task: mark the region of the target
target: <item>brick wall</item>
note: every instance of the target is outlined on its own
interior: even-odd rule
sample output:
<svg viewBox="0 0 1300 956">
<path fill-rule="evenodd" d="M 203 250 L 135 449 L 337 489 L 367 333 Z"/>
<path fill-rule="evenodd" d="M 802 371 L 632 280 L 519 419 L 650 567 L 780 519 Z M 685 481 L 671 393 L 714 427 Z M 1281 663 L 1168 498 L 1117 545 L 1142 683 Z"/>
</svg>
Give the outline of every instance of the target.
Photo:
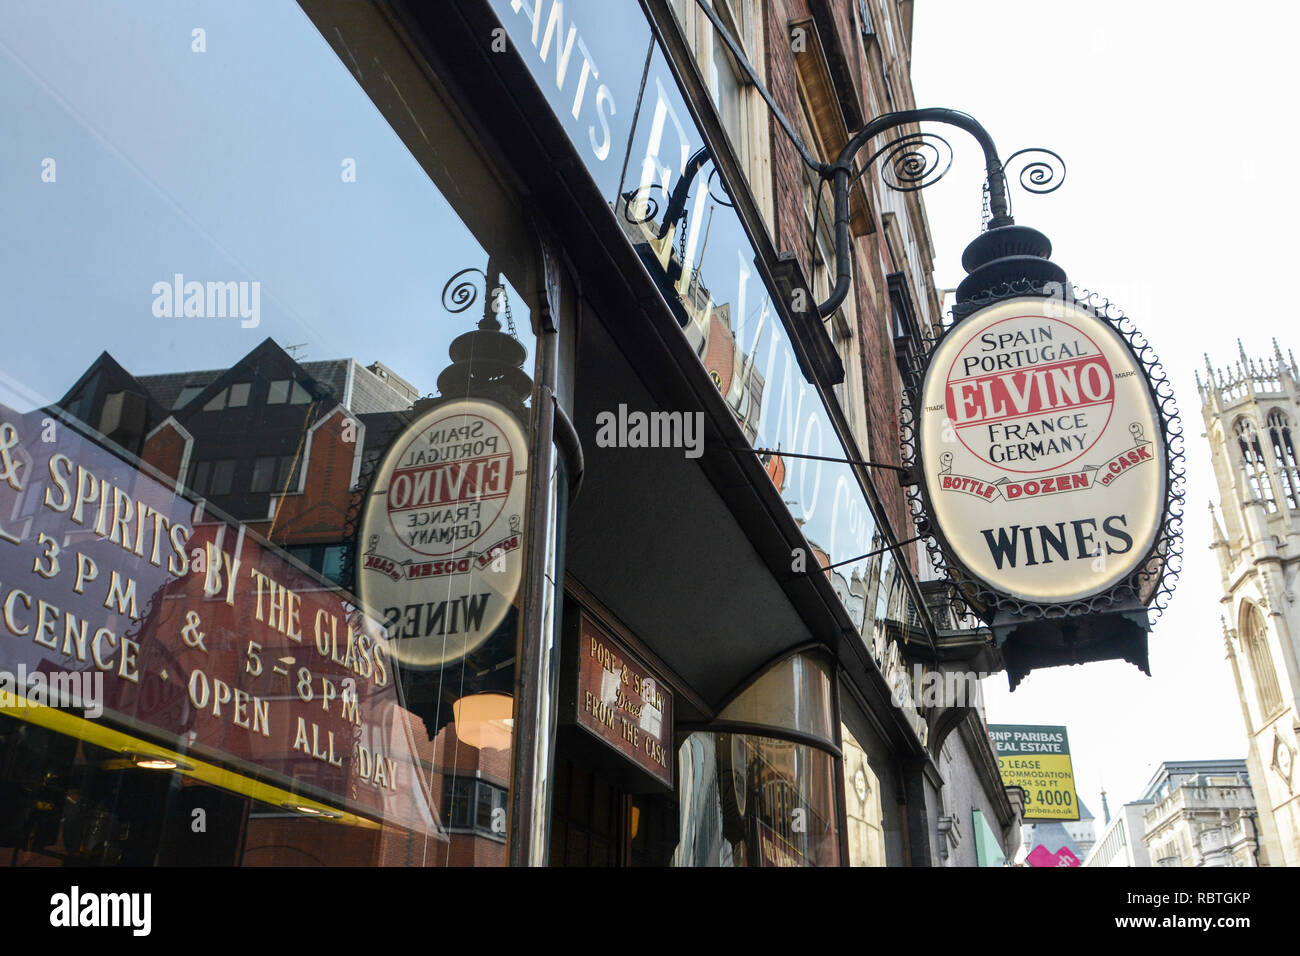
<svg viewBox="0 0 1300 956">
<path fill-rule="evenodd" d="M 901 410 L 902 387 L 893 354 L 892 334 L 888 314 L 882 306 L 884 297 L 873 294 L 869 284 L 859 278 L 853 286 L 859 320 L 859 336 L 871 455 L 874 460 L 897 464 L 901 459 L 899 418 Z M 910 537 L 912 524 L 902 489 L 893 472 L 881 469 L 873 477 L 891 527 L 900 538 Z M 872 267 L 874 239 L 867 238 L 854 243 L 855 276 L 861 277 Z M 884 291 L 884 276 L 877 276 L 877 287 Z"/>
<path fill-rule="evenodd" d="M 189 445 L 189 440 L 176 429 L 173 423 L 168 423 L 146 440 L 141 451 L 141 459 L 154 467 L 161 473 L 180 481 L 183 477 L 180 472 L 185 453 Z"/>
<path fill-rule="evenodd" d="M 797 151 L 774 119 L 770 124 L 771 148 L 776 221 L 776 245 L 778 249 L 795 251 L 805 275 L 810 278 L 813 273 L 808 248 L 803 199 L 804 167 Z M 791 45 L 788 22 L 810 15 L 805 1 L 801 0 L 772 0 L 767 6 L 766 41 L 769 58 L 769 89 L 776 103 L 792 123 L 796 123 L 801 110 L 795 60 Z"/>
<path fill-rule="evenodd" d="M 351 497 L 352 470 L 360 439 L 359 428 L 350 437 L 346 427 L 351 419 L 341 409 L 313 430 L 310 449 L 304 448 L 299 468 L 306 471 L 306 492 L 293 491 L 273 500 L 274 520 L 265 522 L 247 522 L 249 526 L 278 544 L 335 543 L 343 536 Z"/>
</svg>

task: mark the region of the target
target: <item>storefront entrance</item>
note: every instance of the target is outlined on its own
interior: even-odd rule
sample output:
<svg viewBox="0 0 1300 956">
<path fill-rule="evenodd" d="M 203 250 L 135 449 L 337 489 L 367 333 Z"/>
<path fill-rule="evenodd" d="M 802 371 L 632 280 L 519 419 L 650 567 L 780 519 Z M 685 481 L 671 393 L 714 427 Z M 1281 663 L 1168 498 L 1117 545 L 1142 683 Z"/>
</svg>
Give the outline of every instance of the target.
<svg viewBox="0 0 1300 956">
<path fill-rule="evenodd" d="M 628 793 L 611 774 L 588 766 L 562 753 L 557 755 L 551 827 L 550 865 L 567 867 L 670 866 L 677 841 L 676 803 L 670 796 Z"/>
<path fill-rule="evenodd" d="M 610 624 L 606 611 L 581 603 L 570 593 L 564 608 L 561 702 L 553 774 L 549 861 L 551 866 L 671 866 L 678 839 L 678 810 L 675 792 L 674 693 L 662 676 L 649 668 L 630 646 L 636 639 Z"/>
</svg>

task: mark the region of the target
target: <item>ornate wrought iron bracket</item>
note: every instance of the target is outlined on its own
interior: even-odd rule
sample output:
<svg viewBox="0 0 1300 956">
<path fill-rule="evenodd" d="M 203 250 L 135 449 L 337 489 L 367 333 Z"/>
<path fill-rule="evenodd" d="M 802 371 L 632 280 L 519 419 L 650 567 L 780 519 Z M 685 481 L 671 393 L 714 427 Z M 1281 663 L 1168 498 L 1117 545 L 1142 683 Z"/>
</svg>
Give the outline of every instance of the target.
<svg viewBox="0 0 1300 956">
<path fill-rule="evenodd" d="M 892 140 L 873 153 L 860 170 L 854 171 L 854 157 L 875 137 L 891 129 L 922 122 L 934 122 L 954 126 L 971 134 L 984 150 L 987 200 L 990 217 L 986 228 L 996 229 L 1015 225 L 1007 189 L 1007 169 L 1015 159 L 1035 153 L 1055 159 L 1055 164 L 1044 158 L 1025 163 L 1018 178 L 1023 189 L 1036 193 L 1047 193 L 1059 188 L 1064 178 L 1064 162 L 1052 151 L 1034 147 L 1015 152 L 1004 164 L 989 133 L 971 115 L 947 108 L 923 108 L 888 113 L 876 118 L 852 136 L 833 164 L 819 164 L 818 175 L 832 183 L 835 225 L 836 282 L 827 299 L 818 305 L 819 316 L 827 317 L 841 305 L 851 286 L 849 191 L 853 180 L 864 174 L 877 159 L 883 157 L 882 182 L 896 191 L 917 191 L 941 179 L 951 164 L 951 148 L 944 138 L 927 132 L 910 133 Z"/>
</svg>

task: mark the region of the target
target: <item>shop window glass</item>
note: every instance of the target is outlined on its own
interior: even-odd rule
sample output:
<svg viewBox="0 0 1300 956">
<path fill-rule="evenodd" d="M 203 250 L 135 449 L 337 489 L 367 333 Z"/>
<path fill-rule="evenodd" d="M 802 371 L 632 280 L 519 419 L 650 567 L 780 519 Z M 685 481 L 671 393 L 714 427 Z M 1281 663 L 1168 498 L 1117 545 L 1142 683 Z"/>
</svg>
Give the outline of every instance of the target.
<svg viewBox="0 0 1300 956">
<path fill-rule="evenodd" d="M 835 458 L 861 457 L 846 447 L 824 399 L 804 375 L 786 321 L 794 322 L 753 267 L 757 250 L 701 135 L 666 56 L 649 29 L 639 5 L 576 0 L 552 7 L 577 37 L 600 30 L 602 94 L 592 100 L 595 111 L 614 106 L 593 128 L 593 112 L 574 111 L 574 87 L 557 81 L 555 61 L 524 5 L 506 0 L 487 0 L 636 252 L 658 286 L 687 343 L 730 406 L 746 438 L 763 453 L 763 465 L 809 545 L 798 558 L 831 566 L 824 572 L 851 615 L 860 606 L 855 622 L 869 620 L 869 605 L 858 592 L 866 581 L 878 518 L 854 469 Z M 755 63 L 762 64 L 763 5 L 729 0 L 714 6 Z M 686 42 L 694 50 L 705 83 L 713 83 L 709 65 L 715 61 L 712 28 L 694 0 L 671 5 Z M 755 99 L 740 77 L 744 101 Z M 746 138 L 761 150 L 760 136 Z"/>
<path fill-rule="evenodd" d="M 446 810 L 448 825 L 453 827 L 468 828 L 473 826 L 472 802 L 475 792 L 474 781 L 461 778 L 448 778 L 444 806 Z"/>
<path fill-rule="evenodd" d="M 0 624 L 0 673 L 46 675 L 22 688 L 0 679 L 0 861 L 7 865 L 459 865 L 504 863 L 521 605 L 535 332 L 535 248 L 518 204 L 430 78 L 371 4 L 349 4 L 323 29 L 298 4 L 140 3 L 14 8 L 0 24 L 0 88 L 8 91 L 0 199 L 10 240 L 0 270 L 10 311 L 33 318 L 8 331 L 0 363 L 0 447 L 25 461 L 21 482 L 0 481 Z M 415 559 L 396 533 L 344 547 L 357 508 L 374 509 L 424 548 Z M 87 694 L 37 707 L 50 674 L 86 682 Z M 58 143 L 58 187 L 21 170 Z M 354 76 L 332 42 L 385 65 L 384 75 Z M 195 22 L 223 41 L 206 59 L 188 50 Z M 489 582 L 473 560 L 489 551 L 506 569 Z M 399 589 L 367 585 L 366 573 L 399 579 Z M 58 543 L 59 571 L 51 571 L 46 541 Z M 56 441 L 42 441 L 45 418 L 58 423 Z M 194 810 L 205 810 L 206 831 L 191 830 Z M 383 498 L 407 480 L 411 493 Z"/>
<path fill-rule="evenodd" d="M 840 862 L 833 785 L 834 760 L 830 753 L 790 741 L 740 734 L 699 732 L 686 739 L 678 750 L 680 838 L 672 860 L 674 866 L 773 867 L 836 866 Z"/>
<path fill-rule="evenodd" d="M 847 724 L 841 724 L 844 765 L 848 861 L 849 866 L 886 866 L 886 859 L 881 782 L 871 765 L 866 751 L 853 735 Z"/>
<path fill-rule="evenodd" d="M 209 487 L 210 478 L 212 467 L 212 461 L 197 462 L 193 467 L 189 486 L 191 491 L 196 495 L 206 494 Z"/>
<path fill-rule="evenodd" d="M 283 494 L 296 490 L 297 486 L 296 456 L 269 456 L 259 457 L 254 461 L 250 489 L 257 494 L 269 492 Z"/>
<path fill-rule="evenodd" d="M 301 562 L 311 568 L 319 568 L 321 575 L 344 588 L 348 585 L 349 577 L 345 563 L 346 547 L 339 545 L 309 545 L 288 547 L 286 551 Z"/>
<path fill-rule="evenodd" d="M 847 683 L 841 683 L 839 700 L 841 711 L 840 744 L 843 757 L 847 856 L 846 863 L 851 866 L 876 866 L 901 865 L 905 859 L 903 809 L 898 798 L 900 784 L 896 775 L 897 765 L 891 748 L 879 734 Z"/>
<path fill-rule="evenodd" d="M 721 720 L 763 725 L 806 733 L 833 743 L 833 706 L 831 680 L 825 664 L 819 659 L 806 655 L 794 655 L 769 668 L 761 674 L 718 715 Z"/>
<path fill-rule="evenodd" d="M 448 825 L 455 828 L 473 830 L 498 842 L 503 839 L 499 823 L 506 810 L 507 790 L 483 781 L 462 777 L 450 777 L 446 779 L 445 796 L 445 805 L 448 809 Z"/>
</svg>

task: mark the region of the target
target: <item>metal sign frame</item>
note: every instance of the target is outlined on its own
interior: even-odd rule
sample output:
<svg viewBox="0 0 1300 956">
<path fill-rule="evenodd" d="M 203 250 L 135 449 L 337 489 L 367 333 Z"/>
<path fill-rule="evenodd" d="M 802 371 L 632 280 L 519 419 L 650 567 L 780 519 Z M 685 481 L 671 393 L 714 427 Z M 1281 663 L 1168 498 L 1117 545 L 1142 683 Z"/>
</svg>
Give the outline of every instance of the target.
<svg viewBox="0 0 1300 956">
<path fill-rule="evenodd" d="M 1026 280 L 1002 284 L 984 294 L 961 303 L 962 314 L 967 316 L 1005 300 L 1019 297 L 1062 298 L 1108 325 L 1115 332 L 1144 376 L 1160 427 L 1165 456 L 1164 502 L 1154 541 L 1135 570 L 1116 583 L 1090 596 L 1058 603 L 1022 599 L 986 585 L 958 560 L 943 530 L 930 519 L 934 512 L 923 469 L 917 411 L 921 382 L 939 346 L 957 323 L 950 323 L 938 338 L 926 341 L 914 387 L 906 391 L 900 418 L 903 463 L 908 469 L 905 491 L 913 519 L 931 560 L 948 586 L 949 602 L 957 619 L 968 611 L 988 624 L 999 614 L 1021 621 L 1070 618 L 1148 608 L 1158 617 L 1167 606 L 1182 567 L 1182 524 L 1185 505 L 1183 431 L 1173 392 L 1164 369 L 1148 340 L 1119 308 L 1099 294 L 1058 283 L 1036 283 Z"/>
</svg>

